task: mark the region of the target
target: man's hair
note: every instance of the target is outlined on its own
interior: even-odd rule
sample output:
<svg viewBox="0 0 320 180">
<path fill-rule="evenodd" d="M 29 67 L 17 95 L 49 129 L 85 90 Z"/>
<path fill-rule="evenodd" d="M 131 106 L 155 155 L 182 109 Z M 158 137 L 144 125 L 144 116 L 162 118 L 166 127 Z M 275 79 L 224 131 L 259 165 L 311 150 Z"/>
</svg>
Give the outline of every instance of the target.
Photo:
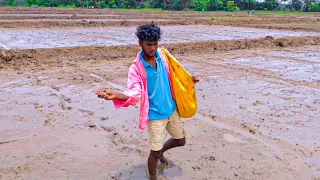
<svg viewBox="0 0 320 180">
<path fill-rule="evenodd" d="M 147 24 L 137 27 L 136 35 L 140 41 L 147 40 L 152 41 L 156 41 L 160 40 L 162 32 L 160 28 L 161 27 L 156 26 L 155 24 L 151 23 L 152 24 Z"/>
</svg>

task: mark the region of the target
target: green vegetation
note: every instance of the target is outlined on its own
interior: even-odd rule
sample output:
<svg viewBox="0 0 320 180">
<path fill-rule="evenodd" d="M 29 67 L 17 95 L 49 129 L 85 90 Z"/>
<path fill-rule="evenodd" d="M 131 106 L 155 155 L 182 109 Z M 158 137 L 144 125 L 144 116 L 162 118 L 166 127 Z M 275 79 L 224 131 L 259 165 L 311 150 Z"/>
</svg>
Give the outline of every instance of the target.
<svg viewBox="0 0 320 180">
<path fill-rule="evenodd" d="M 58 8 L 73 8 L 71 9 L 78 8 L 74 5 L 59 5 Z"/>
<path fill-rule="evenodd" d="M 300 12 L 294 11 L 296 12 L 288 11 L 257 11 L 256 14 L 265 15 L 269 15 L 284 16 L 320 16 L 320 13 L 316 13 Z"/>
<path fill-rule="evenodd" d="M 156 12 L 160 12 L 164 11 L 160 8 L 136 8 L 138 9 L 134 9 L 132 10 L 143 11 L 150 11 Z"/>
<path fill-rule="evenodd" d="M 247 21 L 258 20 L 262 20 L 261 18 L 249 17 L 215 17 L 217 18 L 211 17 L 213 18 L 209 18 L 212 20 L 223 21 Z"/>
<path fill-rule="evenodd" d="M 237 12 L 241 10 L 246 10 L 250 12 L 255 9 L 257 14 L 274 14 L 274 11 L 280 11 L 275 14 L 281 16 L 297 16 L 293 13 L 306 12 L 320 12 L 320 4 L 319 0 L 291 0 L 287 1 L 271 0 L 232 0 L 234 1 L 226 0 L 153 0 L 0 0 L 0 6 L 25 6 L 30 7 L 34 6 L 47 7 L 72 8 L 82 7 L 83 8 L 103 8 L 126 9 L 135 9 L 145 11 L 179 10 L 213 11 L 220 11 Z M 279 2 L 287 2 L 284 4 Z"/>
<path fill-rule="evenodd" d="M 236 5 L 234 2 L 235 1 L 228 1 L 227 4 L 228 11 L 237 12 L 241 11 L 239 10 L 241 9 L 237 6 Z"/>
</svg>

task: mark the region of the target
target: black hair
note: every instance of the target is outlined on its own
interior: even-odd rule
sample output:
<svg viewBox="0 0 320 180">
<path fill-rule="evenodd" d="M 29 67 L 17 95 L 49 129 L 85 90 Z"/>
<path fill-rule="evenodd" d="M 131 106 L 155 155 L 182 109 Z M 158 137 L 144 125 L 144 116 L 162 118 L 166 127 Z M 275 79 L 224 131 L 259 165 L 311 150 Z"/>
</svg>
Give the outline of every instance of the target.
<svg viewBox="0 0 320 180">
<path fill-rule="evenodd" d="M 155 41 L 156 41 L 160 40 L 162 32 L 160 28 L 161 27 L 156 26 L 155 24 L 151 23 L 152 24 L 139 25 L 141 26 L 137 27 L 136 35 L 140 41 L 146 40 Z"/>
</svg>

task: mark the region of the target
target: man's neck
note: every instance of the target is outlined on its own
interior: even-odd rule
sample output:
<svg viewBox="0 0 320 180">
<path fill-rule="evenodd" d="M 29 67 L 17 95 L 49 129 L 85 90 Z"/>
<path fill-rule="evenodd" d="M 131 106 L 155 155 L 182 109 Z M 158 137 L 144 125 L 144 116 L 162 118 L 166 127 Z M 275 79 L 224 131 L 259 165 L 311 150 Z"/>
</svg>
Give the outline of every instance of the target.
<svg viewBox="0 0 320 180">
<path fill-rule="evenodd" d="M 148 55 L 144 53 L 142 54 L 144 59 L 148 62 L 152 62 L 156 61 L 157 57 L 156 54 L 153 56 L 148 56 Z"/>
<path fill-rule="evenodd" d="M 142 55 L 145 61 L 149 64 L 156 68 L 157 68 L 157 64 L 156 61 L 157 57 L 155 53 L 155 55 L 151 57 L 147 55 L 144 53 L 142 53 Z"/>
</svg>

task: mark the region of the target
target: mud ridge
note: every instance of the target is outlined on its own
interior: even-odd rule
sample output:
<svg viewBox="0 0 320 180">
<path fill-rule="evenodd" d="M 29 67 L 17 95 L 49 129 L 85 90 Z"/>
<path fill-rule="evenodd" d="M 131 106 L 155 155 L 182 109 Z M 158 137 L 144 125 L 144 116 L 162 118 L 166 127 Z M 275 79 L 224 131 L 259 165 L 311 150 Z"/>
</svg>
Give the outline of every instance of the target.
<svg viewBox="0 0 320 180">
<path fill-rule="evenodd" d="M 119 21 L 107 21 L 109 20 L 101 21 L 90 20 L 68 21 L 50 21 L 46 20 L 40 21 L 2 21 L 0 24 L 0 28 L 22 28 L 20 27 L 27 28 L 50 28 L 54 27 L 58 28 L 73 27 L 99 27 L 120 26 L 137 26 L 148 23 L 153 22 L 153 20 L 147 20 L 135 21 L 125 20 L 119 19 Z M 157 21 L 156 24 L 159 25 L 163 26 L 170 25 L 199 25 L 197 24 L 206 25 L 210 25 L 214 23 L 208 20 L 195 20 L 191 21 L 179 20 L 175 20 L 173 21 L 169 19 L 167 20 L 161 21 Z"/>
<path fill-rule="evenodd" d="M 8 50 L 0 49 L 0 69 L 15 67 L 13 68 L 22 67 L 33 66 L 40 63 L 44 65 L 47 64 L 48 66 L 69 61 L 75 62 L 91 60 L 114 60 L 126 58 L 134 58 L 139 50 L 139 46 L 135 45 L 129 46 L 121 46 L 97 47 L 93 46 L 85 47 L 60 48 L 44 49 L 14 49 Z M 320 45 L 320 36 L 314 37 L 290 37 L 275 39 L 272 37 L 267 37 L 260 39 L 252 39 L 220 41 L 197 42 L 173 44 L 165 44 L 169 51 L 175 54 L 197 54 L 221 51 L 229 51 L 241 49 L 266 48 L 279 47 L 296 47 L 310 45 Z"/>
</svg>

